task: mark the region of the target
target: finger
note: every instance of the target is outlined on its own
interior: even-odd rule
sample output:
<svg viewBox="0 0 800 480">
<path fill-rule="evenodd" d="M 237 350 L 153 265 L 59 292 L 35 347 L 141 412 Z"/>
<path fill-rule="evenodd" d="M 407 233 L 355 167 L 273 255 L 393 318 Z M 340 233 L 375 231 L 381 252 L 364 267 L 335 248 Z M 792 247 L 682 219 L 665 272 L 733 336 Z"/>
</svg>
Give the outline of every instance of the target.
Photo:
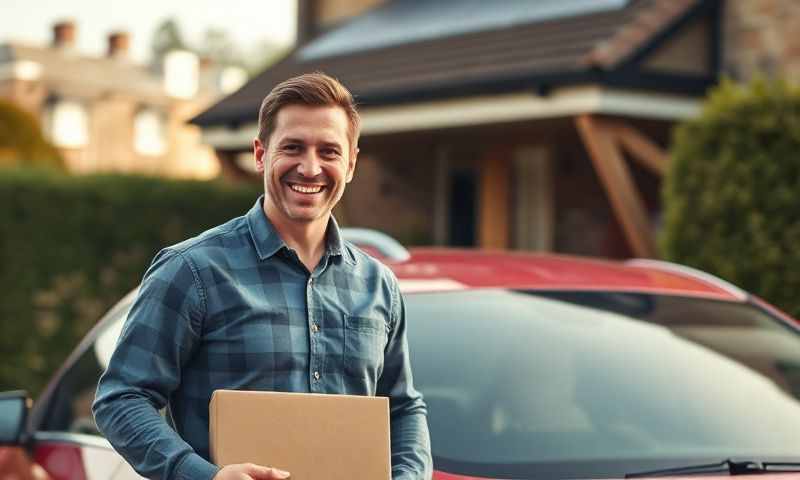
<svg viewBox="0 0 800 480">
<path fill-rule="evenodd" d="M 33 464 L 31 470 L 32 476 L 34 480 L 51 480 L 51 478 L 47 472 L 38 464 Z"/>
<path fill-rule="evenodd" d="M 247 467 L 246 473 L 251 476 L 256 480 L 284 480 L 290 478 L 290 473 L 276 468 L 272 468 L 253 464 L 249 464 Z"/>
</svg>

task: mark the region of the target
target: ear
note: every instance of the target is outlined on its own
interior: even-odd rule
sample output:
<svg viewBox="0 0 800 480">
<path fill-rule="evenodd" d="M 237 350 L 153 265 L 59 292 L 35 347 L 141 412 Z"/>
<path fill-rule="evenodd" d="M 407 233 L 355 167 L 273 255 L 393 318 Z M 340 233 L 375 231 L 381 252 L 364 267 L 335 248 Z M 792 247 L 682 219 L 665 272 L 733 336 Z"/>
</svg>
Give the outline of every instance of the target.
<svg viewBox="0 0 800 480">
<path fill-rule="evenodd" d="M 266 153 L 266 148 L 257 137 L 253 141 L 253 151 L 255 162 L 256 169 L 258 172 L 263 174 L 265 169 Z"/>
<path fill-rule="evenodd" d="M 357 146 L 351 151 L 350 158 L 348 164 L 347 170 L 346 183 L 350 183 L 353 177 L 357 161 L 357 157 L 360 150 Z"/>
</svg>

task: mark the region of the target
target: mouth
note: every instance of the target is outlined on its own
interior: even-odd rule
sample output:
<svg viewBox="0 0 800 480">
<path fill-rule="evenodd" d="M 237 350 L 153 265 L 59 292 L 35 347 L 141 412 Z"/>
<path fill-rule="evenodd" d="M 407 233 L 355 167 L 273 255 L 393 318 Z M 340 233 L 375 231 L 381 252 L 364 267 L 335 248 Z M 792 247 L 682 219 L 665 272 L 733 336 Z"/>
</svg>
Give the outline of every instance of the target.
<svg viewBox="0 0 800 480">
<path fill-rule="evenodd" d="M 325 185 L 313 185 L 293 183 L 287 183 L 288 187 L 293 191 L 301 194 L 310 195 L 317 194 L 321 192 L 325 189 Z"/>
</svg>

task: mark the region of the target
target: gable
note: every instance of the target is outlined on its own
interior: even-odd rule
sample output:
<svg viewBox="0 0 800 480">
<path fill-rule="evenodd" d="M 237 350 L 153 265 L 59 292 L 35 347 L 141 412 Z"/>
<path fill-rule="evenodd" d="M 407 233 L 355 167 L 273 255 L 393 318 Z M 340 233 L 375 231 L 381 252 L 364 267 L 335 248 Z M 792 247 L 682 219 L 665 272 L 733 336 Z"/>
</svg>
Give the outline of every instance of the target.
<svg viewBox="0 0 800 480">
<path fill-rule="evenodd" d="M 707 18 L 700 18 L 693 21 L 675 34 L 641 61 L 641 70 L 665 73 L 677 74 L 711 75 L 715 73 L 711 71 L 712 65 L 712 28 L 711 21 Z"/>
</svg>

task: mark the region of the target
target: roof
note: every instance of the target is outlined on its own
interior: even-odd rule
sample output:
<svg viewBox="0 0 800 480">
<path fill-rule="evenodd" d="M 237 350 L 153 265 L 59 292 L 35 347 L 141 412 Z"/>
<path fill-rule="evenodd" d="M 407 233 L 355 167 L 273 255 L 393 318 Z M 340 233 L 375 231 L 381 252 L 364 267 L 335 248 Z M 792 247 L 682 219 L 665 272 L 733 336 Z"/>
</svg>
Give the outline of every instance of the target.
<svg viewBox="0 0 800 480">
<path fill-rule="evenodd" d="M 319 38 L 300 51 L 299 58 L 308 60 L 364 51 L 463 34 L 494 30 L 592 13 L 617 10 L 624 7 L 630 0 L 538 0 L 534 2 L 527 0 L 504 0 L 501 8 L 487 8 L 486 0 L 433 1 L 429 0 L 397 0 L 380 8 L 370 11 Z"/>
<path fill-rule="evenodd" d="M 348 86 L 363 106 L 530 89 L 532 91 L 557 84 L 588 82 L 602 83 L 609 78 L 606 74 L 624 66 L 626 62 L 672 26 L 705 7 L 717 5 L 715 0 L 523 0 L 505 0 L 501 9 L 496 3 L 479 0 L 394 0 L 335 27 L 309 43 L 296 49 L 282 60 L 255 77 L 242 88 L 193 120 L 198 125 L 234 124 L 256 118 L 261 99 L 279 82 L 302 73 L 319 70 L 334 76 Z M 708 85 L 707 81 L 690 86 L 701 94 Z M 665 90 L 679 88 L 663 81 Z"/>
<path fill-rule="evenodd" d="M 31 61 L 40 65 L 43 79 L 51 90 L 60 95 L 82 98 L 91 98 L 112 93 L 125 93 L 145 101 L 160 102 L 168 100 L 160 77 L 144 66 L 122 59 L 83 56 L 72 51 L 48 47 L 31 46 L 13 42 L 0 46 L 0 63 L 23 61 Z"/>
<path fill-rule="evenodd" d="M 406 292 L 416 292 L 490 288 L 555 290 L 616 291 L 643 292 L 690 296 L 741 302 L 749 298 L 746 293 L 720 279 L 707 274 L 666 262 L 648 261 L 636 261 L 622 262 L 549 254 L 434 248 L 411 248 L 411 259 L 405 262 L 388 263 L 398 277 L 402 289 Z"/>
</svg>

